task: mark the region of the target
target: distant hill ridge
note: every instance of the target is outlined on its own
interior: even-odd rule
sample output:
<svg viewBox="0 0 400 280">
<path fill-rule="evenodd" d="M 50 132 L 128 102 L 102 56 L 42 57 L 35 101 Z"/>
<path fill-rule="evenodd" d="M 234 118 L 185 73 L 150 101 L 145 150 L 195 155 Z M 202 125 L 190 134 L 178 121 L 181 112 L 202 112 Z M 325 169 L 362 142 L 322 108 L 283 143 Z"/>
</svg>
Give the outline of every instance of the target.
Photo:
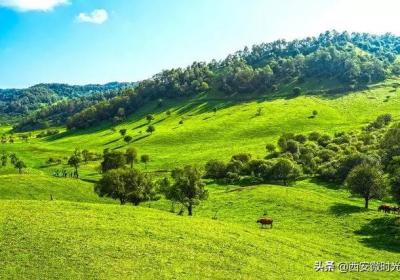
<svg viewBox="0 0 400 280">
<path fill-rule="evenodd" d="M 122 89 L 117 96 L 87 104 L 71 111 L 68 117 L 63 116 L 62 121 L 54 122 L 53 111 L 45 108 L 37 114 L 31 115 L 20 122 L 16 128 L 22 130 L 45 127 L 46 122 L 61 124 L 66 124 L 68 129 L 78 129 L 90 127 L 104 121 L 110 121 L 119 122 L 150 101 L 188 97 L 195 97 L 200 94 L 210 96 L 223 96 L 228 99 L 233 97 L 238 98 L 274 95 L 282 93 L 298 96 L 304 91 L 313 91 L 311 83 L 334 85 L 333 90 L 328 92 L 335 92 L 335 88 L 339 88 L 341 93 L 358 89 L 380 82 L 390 77 L 400 75 L 400 37 L 391 34 L 375 35 L 364 33 L 355 33 L 328 31 L 317 36 L 294 41 L 279 40 L 269 43 L 265 43 L 246 48 L 231 55 L 220 61 L 213 60 L 209 63 L 201 62 L 194 62 L 189 67 L 165 70 L 155 75 L 151 78 L 138 83 L 134 90 L 130 89 Z"/>
<path fill-rule="evenodd" d="M 72 85 L 57 83 L 42 83 L 27 88 L 19 89 L 0 89 L 0 115 L 26 115 L 42 107 L 53 104 L 61 100 L 66 99 L 76 98 L 93 94 L 101 93 L 133 87 L 136 83 L 130 83 L 126 82 L 122 83 L 118 82 L 113 82 L 102 85 L 100 84 L 76 85 Z"/>
</svg>

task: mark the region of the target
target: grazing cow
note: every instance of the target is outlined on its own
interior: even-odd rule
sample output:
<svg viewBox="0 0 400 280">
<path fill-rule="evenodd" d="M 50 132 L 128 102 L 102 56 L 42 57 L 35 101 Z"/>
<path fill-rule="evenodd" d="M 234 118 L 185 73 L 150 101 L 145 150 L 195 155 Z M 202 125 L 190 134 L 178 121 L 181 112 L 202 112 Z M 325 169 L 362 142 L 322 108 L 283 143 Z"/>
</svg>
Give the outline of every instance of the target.
<svg viewBox="0 0 400 280">
<path fill-rule="evenodd" d="M 394 207 L 389 207 L 392 209 L 390 209 L 392 213 L 397 214 L 399 214 L 400 212 L 400 207 L 392 206 Z"/>
<path fill-rule="evenodd" d="M 273 220 L 270 218 L 259 218 L 261 219 L 257 220 L 257 223 L 260 223 L 262 228 L 267 227 L 265 226 L 270 225 L 270 228 L 272 228 L 273 224 Z"/>
<path fill-rule="evenodd" d="M 388 205 L 381 205 L 378 207 L 378 211 L 383 211 L 385 213 L 390 213 L 390 212 L 392 209 L 392 207 Z"/>
</svg>

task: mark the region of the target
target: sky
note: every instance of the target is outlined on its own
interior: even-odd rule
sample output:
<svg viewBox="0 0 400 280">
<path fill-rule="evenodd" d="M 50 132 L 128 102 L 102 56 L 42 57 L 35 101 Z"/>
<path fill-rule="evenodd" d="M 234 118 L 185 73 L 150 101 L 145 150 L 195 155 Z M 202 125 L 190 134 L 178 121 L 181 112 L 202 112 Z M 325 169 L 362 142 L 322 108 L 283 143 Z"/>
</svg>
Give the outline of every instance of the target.
<svg viewBox="0 0 400 280">
<path fill-rule="evenodd" d="M 148 78 L 164 69 L 187 66 L 194 61 L 209 61 L 213 59 L 223 59 L 229 54 L 251 45 L 283 38 L 287 40 L 317 35 L 327 30 L 368 32 L 378 34 L 390 32 L 400 36 L 400 28 L 398 12 L 400 8 L 399 0 L 244 0 L 53 0 L 0 0 L 0 88 L 26 87 L 39 83 L 48 83 L 53 82 L 75 84 L 104 83 L 115 81 L 137 81 Z"/>
</svg>

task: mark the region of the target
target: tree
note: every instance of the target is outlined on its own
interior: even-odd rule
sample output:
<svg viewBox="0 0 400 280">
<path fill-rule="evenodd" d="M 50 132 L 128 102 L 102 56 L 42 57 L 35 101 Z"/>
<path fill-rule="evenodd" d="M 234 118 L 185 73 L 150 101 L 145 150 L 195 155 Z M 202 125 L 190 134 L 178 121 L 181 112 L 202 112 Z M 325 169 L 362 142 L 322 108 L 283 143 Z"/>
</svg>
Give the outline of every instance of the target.
<svg viewBox="0 0 400 280">
<path fill-rule="evenodd" d="M 78 169 L 81 161 L 81 159 L 78 155 L 74 154 L 69 158 L 68 163 L 69 165 L 75 169 L 76 178 L 77 177 L 79 177 Z"/>
<path fill-rule="evenodd" d="M 17 156 L 13 153 L 11 154 L 9 155 L 11 156 L 9 156 L 11 164 L 15 166 L 18 160 Z"/>
<path fill-rule="evenodd" d="M 275 145 L 270 143 L 271 144 L 267 144 L 266 147 L 267 152 L 271 153 L 275 151 L 276 148 Z"/>
<path fill-rule="evenodd" d="M 294 87 L 292 91 L 294 96 L 299 96 L 301 93 L 301 88 L 299 87 Z"/>
<path fill-rule="evenodd" d="M 124 137 L 124 141 L 127 143 L 129 143 L 133 140 L 132 136 L 127 135 Z"/>
<path fill-rule="evenodd" d="M 149 123 L 153 120 L 155 119 L 153 115 L 150 114 L 146 116 L 146 119 L 148 122 Z"/>
<path fill-rule="evenodd" d="M 130 164 L 131 168 L 133 168 L 133 163 L 137 161 L 137 150 L 135 148 L 131 147 L 132 148 L 128 148 L 125 153 L 126 161 L 127 164 Z"/>
<path fill-rule="evenodd" d="M 101 164 L 101 169 L 103 173 L 113 169 L 118 169 L 124 167 L 126 163 L 126 158 L 124 153 L 117 151 L 111 151 L 113 152 L 108 152 L 103 154 L 103 160 Z"/>
<path fill-rule="evenodd" d="M 192 166 L 185 166 L 184 168 L 180 168 L 173 170 L 172 175 L 173 180 L 174 178 L 174 183 L 168 189 L 163 191 L 167 198 L 175 201 L 179 202 L 187 208 L 189 217 L 193 215 L 193 207 L 199 204 L 201 200 L 204 200 L 208 198 L 208 192 L 204 188 L 204 184 L 201 179 L 202 175 L 200 171 L 196 168 Z"/>
<path fill-rule="evenodd" d="M 127 129 L 120 129 L 119 132 L 122 137 L 124 137 L 126 135 Z"/>
<path fill-rule="evenodd" d="M 26 167 L 25 163 L 21 160 L 18 160 L 15 165 L 15 168 L 18 169 L 19 173 L 21 174 L 24 168 L 26 168 Z"/>
<path fill-rule="evenodd" d="M 84 161 L 86 163 L 91 160 L 91 153 L 86 149 L 82 151 L 83 162 Z"/>
<path fill-rule="evenodd" d="M 102 178 L 95 184 L 95 191 L 100 197 L 104 197 L 104 196 L 119 200 L 121 205 L 125 204 L 127 201 L 127 191 L 125 188 L 125 184 L 122 178 L 123 169 L 115 169 L 107 172 L 103 174 Z"/>
<path fill-rule="evenodd" d="M 391 193 L 392 193 L 394 200 L 398 203 L 396 204 L 400 204 L 400 169 L 397 169 L 391 177 L 390 180 Z"/>
<path fill-rule="evenodd" d="M 359 195 L 364 198 L 365 202 L 365 208 L 368 208 L 368 204 L 370 199 L 376 198 L 378 199 L 382 198 L 385 193 L 386 185 L 384 180 L 382 171 L 376 167 L 368 164 L 362 164 L 353 168 L 346 179 L 346 183 L 351 193 L 355 195 Z"/>
<path fill-rule="evenodd" d="M 170 180 L 166 177 L 164 177 L 164 178 L 158 181 L 157 184 L 159 193 L 163 194 L 164 195 L 166 199 L 171 200 L 171 210 L 170 210 L 173 214 L 175 211 L 176 197 L 178 197 L 178 194 L 174 193 L 174 192 L 178 189 L 170 187 L 172 186 Z"/>
<path fill-rule="evenodd" d="M 7 153 L 3 152 L 0 158 L 1 162 L 1 166 L 5 167 L 7 164 L 8 157 Z"/>
<path fill-rule="evenodd" d="M 137 170 L 133 169 L 114 169 L 105 173 L 95 186 L 95 191 L 100 197 L 104 197 L 104 196 L 119 200 L 121 205 L 125 204 L 127 201 L 137 205 L 144 201 L 155 199 L 154 185 L 152 182 L 151 178 Z"/>
<path fill-rule="evenodd" d="M 145 164 L 145 168 L 147 169 L 147 164 L 150 160 L 150 159 L 149 155 L 147 155 L 145 154 L 141 156 L 141 162 Z"/>
<path fill-rule="evenodd" d="M 284 158 L 280 158 L 275 164 L 272 168 L 271 173 L 271 175 L 273 179 L 278 181 L 282 181 L 285 186 L 289 184 L 289 182 L 296 180 L 300 175 L 300 170 L 298 166 L 295 163 L 288 159 Z"/>
<path fill-rule="evenodd" d="M 149 125 L 146 131 L 147 132 L 151 134 L 155 131 L 155 127 L 153 125 Z"/>
<path fill-rule="evenodd" d="M 313 110 L 312 113 L 313 117 L 316 117 L 318 115 L 318 111 L 317 110 Z"/>
</svg>

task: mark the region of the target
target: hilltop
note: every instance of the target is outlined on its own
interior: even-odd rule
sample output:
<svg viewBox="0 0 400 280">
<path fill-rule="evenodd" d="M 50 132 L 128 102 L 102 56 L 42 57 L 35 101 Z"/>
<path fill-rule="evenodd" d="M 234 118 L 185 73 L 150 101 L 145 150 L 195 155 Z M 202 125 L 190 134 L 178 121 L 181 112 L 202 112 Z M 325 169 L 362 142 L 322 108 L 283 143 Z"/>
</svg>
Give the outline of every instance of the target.
<svg viewBox="0 0 400 280">
<path fill-rule="evenodd" d="M 140 81 L 134 89 L 126 90 L 114 97 L 81 106 L 76 110 L 71 110 L 70 104 L 46 108 L 32 115 L 26 116 L 16 127 L 17 131 L 42 128 L 49 124 L 62 124 L 71 130 L 92 127 L 104 121 L 121 122 L 147 104 L 156 101 L 161 105 L 168 100 L 180 100 L 184 103 L 189 98 L 199 99 L 203 96 L 230 101 L 256 99 L 265 96 L 273 98 L 283 91 L 298 97 L 302 92 L 326 93 L 331 95 L 365 89 L 369 85 L 381 82 L 400 73 L 400 61 L 398 57 L 400 50 L 400 37 L 388 34 L 378 36 L 365 33 L 353 33 L 328 31 L 316 37 L 290 41 L 281 40 L 257 45 L 237 52 L 220 61 L 196 62 L 185 68 L 181 68 L 165 70 L 146 80 Z M 64 111 L 70 111 L 69 117 L 57 118 L 58 114 Z"/>
</svg>

